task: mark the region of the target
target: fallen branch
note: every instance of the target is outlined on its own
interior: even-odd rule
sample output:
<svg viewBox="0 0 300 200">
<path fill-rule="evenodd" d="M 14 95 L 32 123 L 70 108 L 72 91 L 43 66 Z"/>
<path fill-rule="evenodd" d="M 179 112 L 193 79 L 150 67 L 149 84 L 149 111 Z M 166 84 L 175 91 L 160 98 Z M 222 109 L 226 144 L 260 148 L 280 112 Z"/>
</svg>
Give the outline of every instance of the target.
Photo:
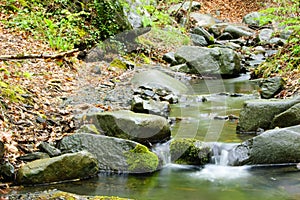
<svg viewBox="0 0 300 200">
<path fill-rule="evenodd" d="M 46 59 L 54 59 L 61 58 L 67 56 L 69 56 L 79 51 L 79 49 L 77 48 L 69 51 L 63 52 L 56 54 L 24 54 L 8 55 L 4 55 L 0 56 L 0 60 L 20 59 L 39 59 L 37 58 Z"/>
</svg>

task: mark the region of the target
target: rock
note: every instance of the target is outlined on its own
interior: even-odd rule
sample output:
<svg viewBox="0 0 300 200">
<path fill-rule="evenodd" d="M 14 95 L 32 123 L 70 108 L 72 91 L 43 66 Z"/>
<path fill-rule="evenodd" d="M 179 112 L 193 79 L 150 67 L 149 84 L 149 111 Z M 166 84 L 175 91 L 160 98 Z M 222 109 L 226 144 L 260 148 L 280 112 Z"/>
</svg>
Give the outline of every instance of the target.
<svg viewBox="0 0 300 200">
<path fill-rule="evenodd" d="M 168 140 L 171 136 L 169 124 L 165 118 L 160 116 L 148 114 L 135 113 L 130 111 L 124 110 L 119 111 L 98 113 L 88 117 L 96 118 L 97 120 L 96 122 L 98 127 L 103 131 L 106 136 L 110 136 L 120 138 L 132 140 L 146 145 L 149 145 L 162 142 Z"/>
<path fill-rule="evenodd" d="M 88 63 L 91 62 L 95 62 L 102 61 L 104 58 L 104 54 L 105 54 L 104 50 L 98 47 L 95 47 L 93 48 L 87 52 L 86 56 L 84 57 L 84 61 Z"/>
<path fill-rule="evenodd" d="M 15 169 L 13 165 L 11 163 L 7 162 L 2 162 L 4 163 L 0 163 L 0 178 L 1 182 L 6 182 L 14 180 L 15 173 Z"/>
<path fill-rule="evenodd" d="M 133 85 L 137 88 L 143 85 L 144 86 L 148 86 L 151 88 L 162 89 L 166 89 L 170 91 L 175 94 L 179 94 L 184 93 L 188 91 L 188 88 L 183 83 L 172 77 L 168 75 L 163 72 L 156 70 L 147 70 L 139 73 L 135 74 L 132 80 L 131 81 Z"/>
<path fill-rule="evenodd" d="M 282 30 L 280 34 L 280 38 L 281 38 L 285 40 L 289 39 L 289 37 L 293 34 L 293 30 L 284 30 L 286 29 Z"/>
<path fill-rule="evenodd" d="M 37 160 L 28 163 L 21 167 L 18 171 L 16 180 L 18 184 L 36 184 L 49 183 L 76 179 L 85 178 L 96 175 L 98 172 L 98 163 L 96 158 L 90 153 L 86 151 L 82 151 L 75 153 L 70 153 L 55 157 Z"/>
<path fill-rule="evenodd" d="M 206 14 L 201 14 L 197 12 L 192 12 L 190 15 L 191 18 L 195 20 L 195 26 L 206 28 L 208 28 L 215 24 L 216 24 L 216 20 L 213 16 Z"/>
<path fill-rule="evenodd" d="M 209 29 L 209 32 L 213 34 L 215 36 L 213 37 L 217 37 L 221 36 L 221 35 L 224 31 L 224 30 L 228 25 L 228 23 L 220 23 L 212 25 Z"/>
<path fill-rule="evenodd" d="M 266 28 L 261 30 L 260 31 L 258 37 L 258 39 L 261 44 L 265 44 L 269 42 L 274 32 L 274 30 Z"/>
<path fill-rule="evenodd" d="M 193 29 L 192 32 L 194 34 L 204 37 L 205 39 L 208 44 L 213 44 L 214 42 L 214 36 L 212 35 L 207 31 L 203 28 L 201 27 L 197 27 Z"/>
<path fill-rule="evenodd" d="M 176 65 L 170 68 L 174 71 L 177 72 L 187 73 L 189 74 L 194 72 L 188 67 L 186 63 L 181 64 L 177 65 Z"/>
<path fill-rule="evenodd" d="M 53 146 L 46 142 L 41 142 L 39 146 L 38 147 L 41 151 L 45 152 L 51 157 L 53 157 L 61 155 L 61 151 Z"/>
<path fill-rule="evenodd" d="M 295 163 L 300 161 L 300 126 L 287 127 L 289 128 L 276 129 L 270 130 L 265 132 L 260 135 L 246 141 L 239 145 L 229 152 L 229 165 L 244 165 L 267 164 L 274 164 L 291 163 Z"/>
<path fill-rule="evenodd" d="M 226 32 L 222 33 L 218 38 L 220 40 L 232 40 L 234 38 L 230 33 Z"/>
<path fill-rule="evenodd" d="M 165 54 L 164 54 L 162 59 L 168 63 L 172 64 L 170 65 L 172 66 L 177 64 L 177 62 L 174 55 L 176 54 L 173 52 L 169 52 Z"/>
<path fill-rule="evenodd" d="M 203 36 L 202 36 L 195 34 L 191 34 L 190 36 L 192 41 L 195 46 L 207 46 L 208 44 Z"/>
<path fill-rule="evenodd" d="M 97 128 L 94 124 L 86 124 L 82 125 L 77 131 L 76 129 L 76 133 L 86 133 L 97 134 L 101 134 Z"/>
<path fill-rule="evenodd" d="M 270 38 L 269 43 L 272 45 L 283 46 L 284 45 L 288 42 L 284 39 L 276 37 L 275 37 L 271 39 Z"/>
<path fill-rule="evenodd" d="M 275 116 L 272 123 L 272 127 L 287 127 L 296 125 L 300 124 L 300 103 L 296 104 L 285 111 Z"/>
<path fill-rule="evenodd" d="M 275 99 L 269 100 L 259 99 L 253 100 L 249 100 L 245 102 L 243 107 L 240 112 L 240 116 L 239 121 L 237 128 L 237 133 L 255 133 L 259 129 L 263 129 L 265 130 L 270 129 L 271 124 L 274 117 L 288 109 L 294 105 L 298 103 L 300 103 L 300 98 L 294 98 L 296 99 L 286 100 L 279 100 Z"/>
<path fill-rule="evenodd" d="M 209 161 L 209 155 L 211 150 L 209 146 L 202 142 L 198 140 L 190 138 L 181 138 L 179 139 L 175 139 L 171 142 L 170 147 L 171 161 L 177 163 L 177 164 L 198 165 L 203 165 L 208 163 Z"/>
<path fill-rule="evenodd" d="M 180 9 L 185 10 L 183 11 L 188 11 L 190 6 L 190 1 L 186 2 L 185 1 L 182 5 L 182 3 L 176 4 L 172 6 L 168 9 L 169 13 L 176 12 Z M 191 7 L 191 11 L 196 11 L 200 9 L 201 8 L 201 4 L 199 2 L 195 1 L 193 1 Z"/>
<path fill-rule="evenodd" d="M 284 80 L 280 77 L 274 77 L 272 78 L 262 79 L 259 83 L 260 89 L 261 87 L 261 97 L 265 99 L 268 99 L 273 97 L 281 91 L 284 87 Z"/>
<path fill-rule="evenodd" d="M 31 152 L 33 153 L 29 153 L 22 156 L 18 157 L 18 160 L 27 161 L 31 161 L 39 159 L 50 158 L 48 154 L 43 152 Z"/>
<path fill-rule="evenodd" d="M 167 118 L 169 114 L 170 110 L 170 107 L 169 102 L 165 101 L 155 101 L 151 99 L 149 100 L 144 100 L 141 98 L 137 96 L 134 96 L 133 99 L 131 109 L 133 112 L 140 113 L 144 113 L 158 115 Z"/>
<path fill-rule="evenodd" d="M 69 136 L 63 138 L 59 144 L 59 148 L 64 152 L 69 152 L 73 151 L 86 150 L 90 152 L 96 156 L 98 160 L 99 170 L 109 172 L 134 173 L 146 173 L 153 172 L 158 166 L 158 157 L 152 153 L 144 146 L 140 144 L 133 141 L 100 135 L 79 133 Z"/>
<path fill-rule="evenodd" d="M 233 77 L 239 75 L 240 69 L 240 59 L 237 53 L 231 49 L 227 48 L 218 48 L 220 47 L 211 48 L 191 46 L 183 46 L 176 51 L 175 56 L 176 60 L 180 63 L 186 63 L 192 73 L 204 75 L 216 75 L 229 76 Z"/>
<path fill-rule="evenodd" d="M 245 36 L 251 36 L 253 35 L 253 31 L 250 29 L 246 27 L 242 26 L 228 25 L 225 29 L 224 31 L 230 33 L 235 39 Z"/>
<path fill-rule="evenodd" d="M 260 18 L 262 14 L 261 14 L 258 12 L 254 12 L 250 13 L 244 16 L 242 22 L 248 25 L 253 26 L 259 26 L 259 18 Z"/>
</svg>

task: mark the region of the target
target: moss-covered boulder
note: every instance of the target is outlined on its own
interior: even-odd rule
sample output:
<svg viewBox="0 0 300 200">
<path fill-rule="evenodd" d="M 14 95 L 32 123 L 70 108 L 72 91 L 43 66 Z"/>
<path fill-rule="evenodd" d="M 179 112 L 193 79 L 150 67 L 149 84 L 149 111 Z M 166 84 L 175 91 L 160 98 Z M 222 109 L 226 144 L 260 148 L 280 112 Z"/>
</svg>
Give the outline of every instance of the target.
<svg viewBox="0 0 300 200">
<path fill-rule="evenodd" d="M 128 169 L 130 173 L 145 173 L 156 171 L 159 165 L 159 160 L 157 155 L 152 152 L 150 152 L 148 148 L 143 145 L 138 144 L 135 148 L 131 150 L 124 153 L 124 154 L 127 159 Z"/>
<path fill-rule="evenodd" d="M 18 170 L 16 179 L 18 184 L 39 184 L 55 182 L 70 180 L 74 179 L 85 178 L 96 175 L 98 172 L 98 162 L 96 158 L 90 153 L 86 151 L 81 151 L 81 152 L 65 154 L 57 157 L 41 159 L 33 161 L 28 163 L 23 166 Z"/>
<path fill-rule="evenodd" d="M 150 114 L 146 114 L 136 113 L 130 111 L 124 110 L 120 110 L 122 111 L 106 112 L 92 114 L 95 116 L 87 116 L 92 118 L 97 119 L 96 124 L 102 131 L 107 136 L 115 137 L 119 138 L 132 140 L 140 143 L 146 145 L 153 144 L 165 141 L 169 139 L 171 135 L 169 124 L 165 118 L 160 116 Z"/>
<path fill-rule="evenodd" d="M 170 147 L 171 161 L 178 164 L 197 165 L 203 165 L 208 163 L 209 161 L 209 157 L 211 149 L 210 146 L 198 140 L 189 138 L 182 138 L 180 139 L 176 139 L 171 142 Z"/>
<path fill-rule="evenodd" d="M 155 171 L 158 167 L 158 157 L 153 153 L 149 151 L 147 147 L 143 145 L 133 141 L 117 138 L 100 135 L 80 133 L 69 136 L 63 138 L 58 145 L 62 152 L 70 152 L 75 151 L 86 150 L 90 152 L 95 155 L 98 161 L 99 165 L 99 170 L 108 172 L 129 173 L 149 173 Z"/>
</svg>

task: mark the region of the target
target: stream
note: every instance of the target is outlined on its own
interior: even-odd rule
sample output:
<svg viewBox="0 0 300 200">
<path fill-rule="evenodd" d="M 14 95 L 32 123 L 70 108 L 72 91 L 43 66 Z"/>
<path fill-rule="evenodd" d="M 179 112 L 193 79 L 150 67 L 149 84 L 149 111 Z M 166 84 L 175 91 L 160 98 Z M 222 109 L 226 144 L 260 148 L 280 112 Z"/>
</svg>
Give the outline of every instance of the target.
<svg viewBox="0 0 300 200">
<path fill-rule="evenodd" d="M 274 200 L 291 199 L 300 199 L 300 178 L 298 169 L 294 166 L 285 165 L 267 166 L 250 166 L 234 167 L 226 166 L 227 156 L 227 149 L 234 144 L 242 142 L 250 137 L 236 134 L 235 130 L 237 123 L 236 119 L 228 120 L 221 120 L 225 116 L 238 116 L 240 108 L 245 100 L 255 98 L 255 85 L 248 81 L 248 75 L 244 75 L 238 78 L 221 80 L 200 80 L 191 82 L 192 89 L 187 95 L 181 96 L 180 103 L 172 106 L 170 116 L 177 119 L 175 124 L 172 127 L 172 138 L 195 138 L 207 142 L 214 142 L 216 146 L 223 146 L 220 154 L 216 153 L 214 163 L 206 165 L 202 167 L 180 165 L 169 163 L 168 144 L 162 144 L 153 149 L 164 157 L 165 166 L 161 170 L 149 175 L 100 174 L 96 177 L 91 179 L 73 182 L 45 186 L 31 187 L 23 188 L 19 193 L 28 192 L 42 191 L 50 189 L 56 189 L 77 194 L 86 195 L 100 195 L 126 197 L 126 198 L 151 200 L 163 199 L 182 200 L 180 199 L 192 200 L 197 199 L 202 200 L 249 200 L 270 199 Z M 207 99 L 203 102 L 203 98 Z"/>
</svg>

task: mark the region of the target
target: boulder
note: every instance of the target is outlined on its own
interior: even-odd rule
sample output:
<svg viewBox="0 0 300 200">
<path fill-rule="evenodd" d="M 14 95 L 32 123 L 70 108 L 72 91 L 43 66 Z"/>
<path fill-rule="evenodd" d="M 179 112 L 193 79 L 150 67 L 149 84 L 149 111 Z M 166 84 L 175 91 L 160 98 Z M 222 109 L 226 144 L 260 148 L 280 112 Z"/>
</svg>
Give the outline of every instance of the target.
<svg viewBox="0 0 300 200">
<path fill-rule="evenodd" d="M 105 135 L 108 136 L 131 140 L 147 145 L 149 145 L 165 141 L 169 139 L 171 135 L 169 124 L 165 118 L 160 116 L 148 114 L 135 113 L 131 111 L 125 110 L 118 111 L 98 113 L 92 114 L 87 116 L 87 118 L 96 119 L 95 125 L 100 128 Z"/>
<path fill-rule="evenodd" d="M 28 185 L 39 184 L 70 180 L 76 179 L 85 178 L 96 175 L 98 172 L 98 163 L 96 158 L 90 153 L 86 151 L 81 151 L 81 152 L 65 154 L 57 157 L 42 159 L 33 161 L 28 163 L 21 167 L 18 171 L 16 180 L 18 184 L 23 184 Z"/>
<path fill-rule="evenodd" d="M 192 46 L 183 46 L 176 51 L 175 56 L 176 60 L 181 64 L 186 63 L 192 73 L 204 75 L 216 75 L 229 76 L 233 77 L 238 75 L 240 71 L 240 59 L 238 55 L 234 50 L 227 48 L 218 48 L 220 47 L 211 48 Z"/>
<path fill-rule="evenodd" d="M 258 12 L 254 12 L 250 13 L 244 16 L 242 22 L 248 25 L 253 26 L 259 26 L 259 18 L 260 18 L 262 14 L 261 14 Z"/>
<path fill-rule="evenodd" d="M 170 144 L 170 149 L 171 161 L 178 164 L 197 165 L 203 165 L 208 163 L 209 162 L 210 152 L 211 150 L 210 146 L 198 140 L 190 138 L 181 138 L 179 139 L 174 139 Z"/>
<path fill-rule="evenodd" d="M 270 130 L 265 132 L 260 135 L 248 140 L 244 142 L 232 149 L 229 153 L 229 165 L 245 165 L 268 164 L 275 164 L 292 163 L 296 163 L 300 161 L 300 126 L 293 126 L 288 128 L 276 129 Z"/>
<path fill-rule="evenodd" d="M 251 36 L 253 35 L 253 31 L 252 30 L 248 28 L 243 26 L 229 25 L 225 28 L 224 32 L 227 32 L 231 34 L 235 39 L 245 36 Z"/>
<path fill-rule="evenodd" d="M 269 43 L 270 40 L 274 32 L 274 30 L 266 28 L 261 30 L 260 31 L 258 37 L 259 42 L 263 44 Z"/>
<path fill-rule="evenodd" d="M 259 86 L 261 89 L 261 93 L 260 93 L 262 98 L 267 99 L 272 98 L 281 91 L 284 87 L 284 80 L 280 77 L 274 77 L 272 78 L 268 78 L 260 80 L 259 85 Z"/>
<path fill-rule="evenodd" d="M 158 166 L 158 157 L 153 153 L 148 150 L 147 147 L 133 141 L 100 135 L 79 133 L 69 136 L 63 138 L 58 145 L 62 152 L 71 152 L 83 150 L 86 150 L 90 152 L 95 155 L 98 161 L 98 166 L 99 170 L 107 172 L 136 173 L 147 173 L 152 172 L 156 170 Z"/>
<path fill-rule="evenodd" d="M 273 99 L 267 100 L 261 99 L 249 100 L 245 102 L 243 107 L 240 112 L 239 120 L 237 128 L 237 133 L 255 133 L 261 129 L 265 130 L 270 129 L 273 118 L 277 115 L 281 113 L 298 103 L 300 103 L 300 98 L 297 98 L 289 100 L 284 99 L 284 100 Z"/>
<path fill-rule="evenodd" d="M 272 127 L 286 127 L 290 126 L 299 125 L 300 123 L 300 103 L 299 103 L 297 104 L 296 104 L 285 111 L 275 116 L 272 123 Z"/>
</svg>

